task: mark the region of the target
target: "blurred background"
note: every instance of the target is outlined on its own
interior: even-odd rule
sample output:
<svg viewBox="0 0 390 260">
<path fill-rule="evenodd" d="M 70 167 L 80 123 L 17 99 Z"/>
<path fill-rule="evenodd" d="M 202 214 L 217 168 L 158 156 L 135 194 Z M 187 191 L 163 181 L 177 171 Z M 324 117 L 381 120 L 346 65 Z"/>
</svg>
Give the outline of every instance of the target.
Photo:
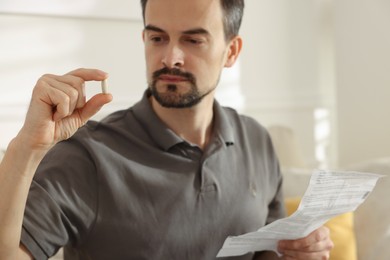
<svg viewBox="0 0 390 260">
<path fill-rule="evenodd" d="M 390 156 L 390 0 L 246 0 L 246 9 L 241 34 L 244 39 L 244 49 L 236 66 L 223 72 L 217 96 L 222 104 L 236 108 L 239 112 L 253 117 L 266 127 L 285 127 L 291 130 L 298 145 L 304 165 L 310 168 L 334 168 L 374 158 Z M 139 0 L 0 0 L 0 149 L 4 149 L 23 123 L 32 89 L 39 77 L 45 73 L 62 74 L 79 67 L 94 67 L 110 72 L 109 87 L 114 96 L 114 102 L 104 108 L 94 119 L 99 119 L 116 110 L 127 108 L 139 100 L 146 87 L 144 55 L 141 34 L 143 26 Z M 87 87 L 89 96 L 100 91 L 100 83 L 89 83 Z"/>
</svg>

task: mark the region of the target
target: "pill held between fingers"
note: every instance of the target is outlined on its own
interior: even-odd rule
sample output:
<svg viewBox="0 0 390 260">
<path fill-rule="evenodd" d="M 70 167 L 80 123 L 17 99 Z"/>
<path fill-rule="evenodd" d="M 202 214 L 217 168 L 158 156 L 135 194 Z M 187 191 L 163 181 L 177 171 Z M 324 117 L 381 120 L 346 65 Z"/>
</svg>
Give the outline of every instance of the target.
<svg viewBox="0 0 390 260">
<path fill-rule="evenodd" d="M 105 79 L 102 81 L 101 82 L 102 93 L 107 94 L 108 92 L 108 90 L 107 79 Z"/>
</svg>

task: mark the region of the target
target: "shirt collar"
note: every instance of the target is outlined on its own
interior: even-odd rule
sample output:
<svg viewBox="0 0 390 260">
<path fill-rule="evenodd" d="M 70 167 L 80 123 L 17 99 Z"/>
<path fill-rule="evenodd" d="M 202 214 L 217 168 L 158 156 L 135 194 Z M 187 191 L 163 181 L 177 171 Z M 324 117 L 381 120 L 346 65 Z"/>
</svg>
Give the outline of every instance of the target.
<svg viewBox="0 0 390 260">
<path fill-rule="evenodd" d="M 221 106 L 217 100 L 214 100 L 213 111 L 214 109 L 214 136 L 217 137 L 221 138 L 227 147 L 228 146 L 234 145 L 235 140 L 234 137 L 234 133 L 233 128 L 234 130 L 233 121 L 234 123 L 233 119 L 228 117 L 231 116 L 236 113 L 229 113 L 230 108 L 225 108 Z"/>
<path fill-rule="evenodd" d="M 147 129 L 148 133 L 155 142 L 163 149 L 167 151 L 172 147 L 180 143 L 186 142 L 182 138 L 178 136 L 161 121 L 154 111 L 149 101 L 150 93 L 148 90 L 146 90 L 141 100 L 136 104 L 132 108 L 134 115 L 137 119 L 144 127 L 144 129 Z M 226 147 L 234 144 L 233 128 L 228 116 L 227 111 L 215 100 L 213 105 L 214 113 L 214 129 L 213 138 L 221 138 L 224 143 L 225 141 Z"/>
</svg>

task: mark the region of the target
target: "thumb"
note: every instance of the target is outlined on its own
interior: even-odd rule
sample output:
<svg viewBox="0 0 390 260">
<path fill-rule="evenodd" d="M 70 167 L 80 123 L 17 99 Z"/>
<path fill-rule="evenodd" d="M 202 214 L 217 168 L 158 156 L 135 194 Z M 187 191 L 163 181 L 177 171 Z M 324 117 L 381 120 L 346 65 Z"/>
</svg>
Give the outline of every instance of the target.
<svg viewBox="0 0 390 260">
<path fill-rule="evenodd" d="M 112 101 L 113 98 L 111 94 L 101 94 L 101 93 L 92 97 L 85 105 L 81 110 L 80 113 L 81 120 L 83 123 L 90 119 L 93 116 L 106 104 Z"/>
</svg>

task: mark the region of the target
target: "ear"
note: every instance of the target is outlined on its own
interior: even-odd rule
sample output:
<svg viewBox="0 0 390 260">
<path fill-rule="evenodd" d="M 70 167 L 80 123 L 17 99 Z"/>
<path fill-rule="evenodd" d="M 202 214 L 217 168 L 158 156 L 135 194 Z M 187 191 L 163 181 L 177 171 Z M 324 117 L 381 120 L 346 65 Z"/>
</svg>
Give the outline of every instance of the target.
<svg viewBox="0 0 390 260">
<path fill-rule="evenodd" d="M 227 58 L 225 63 L 225 67 L 229 67 L 233 66 L 237 59 L 241 51 L 243 43 L 242 38 L 239 36 L 235 36 L 230 42 L 228 48 Z"/>
</svg>

